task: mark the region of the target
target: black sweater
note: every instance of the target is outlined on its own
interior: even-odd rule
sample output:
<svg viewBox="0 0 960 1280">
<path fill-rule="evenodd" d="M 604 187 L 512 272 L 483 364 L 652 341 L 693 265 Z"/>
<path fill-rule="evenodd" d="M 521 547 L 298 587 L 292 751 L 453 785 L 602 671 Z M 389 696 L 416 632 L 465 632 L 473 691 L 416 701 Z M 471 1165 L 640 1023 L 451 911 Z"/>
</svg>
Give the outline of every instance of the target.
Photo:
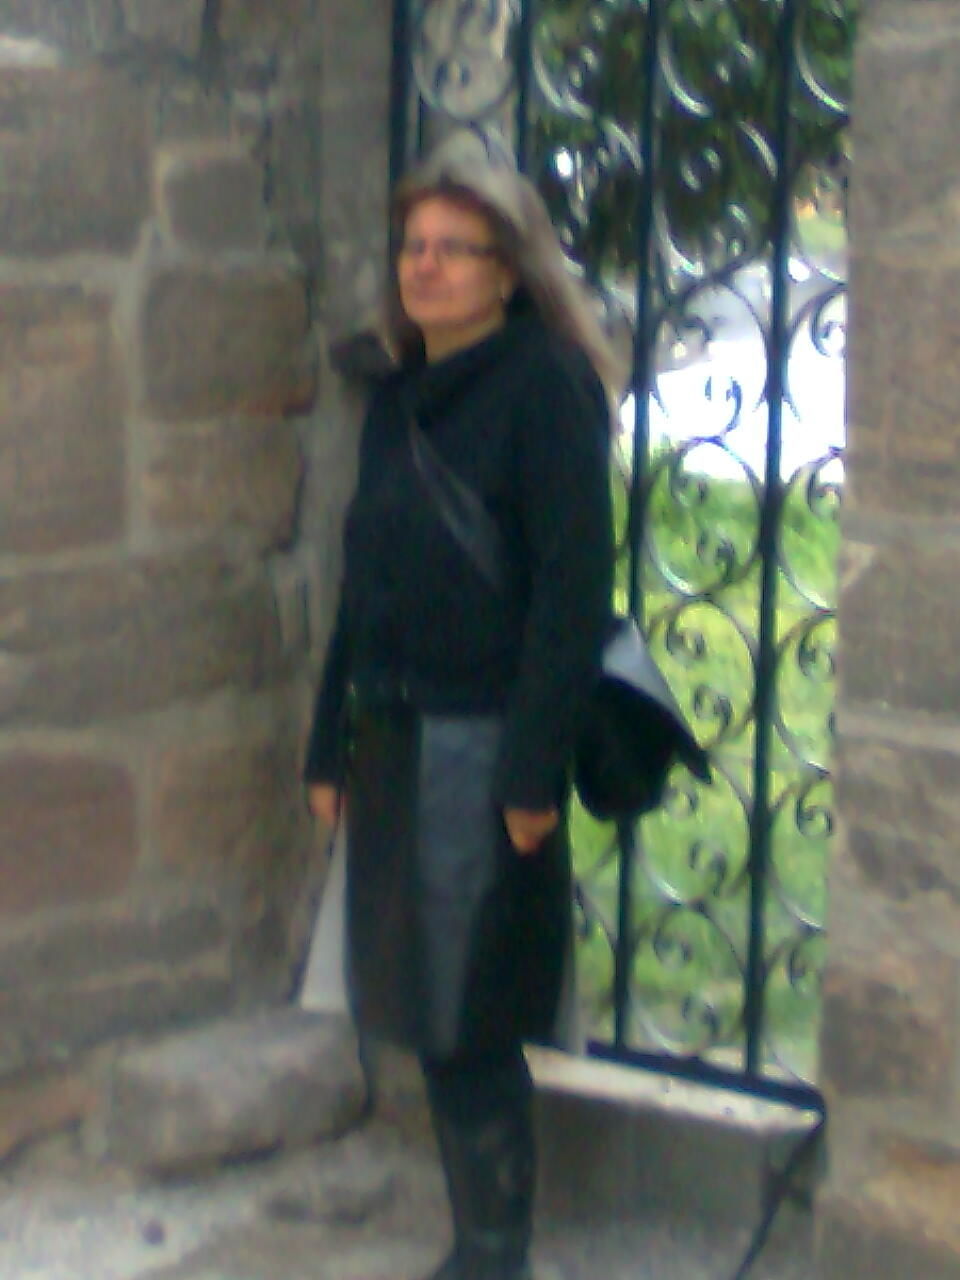
<svg viewBox="0 0 960 1280">
<path fill-rule="evenodd" d="M 343 709 L 347 688 L 401 694 L 426 713 L 505 712 L 505 727 L 493 798 L 502 806 L 543 810 L 557 803 L 563 792 L 580 711 L 597 671 L 610 610 L 613 556 L 609 466 L 609 415 L 603 390 L 585 355 L 548 333 L 534 314 L 514 314 L 498 333 L 440 362 L 391 372 L 373 391 L 361 442 L 357 490 L 345 522 L 343 594 L 317 698 L 305 769 L 307 782 L 338 780 L 341 772 Z M 443 460 L 480 495 L 501 529 L 506 553 L 504 589 L 492 588 L 448 530 L 412 461 L 408 438 L 410 408 Z"/>
</svg>

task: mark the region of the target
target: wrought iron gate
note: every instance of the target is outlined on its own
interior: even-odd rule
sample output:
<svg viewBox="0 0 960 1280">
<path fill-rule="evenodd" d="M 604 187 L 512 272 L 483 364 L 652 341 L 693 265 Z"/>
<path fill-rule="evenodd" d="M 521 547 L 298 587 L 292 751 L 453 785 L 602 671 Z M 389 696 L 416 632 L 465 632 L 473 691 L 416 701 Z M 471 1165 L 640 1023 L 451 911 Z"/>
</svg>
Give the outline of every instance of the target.
<svg viewBox="0 0 960 1280">
<path fill-rule="evenodd" d="M 784 1096 L 807 1097 L 814 1074 L 826 850 L 833 823 L 830 769 L 837 511 L 842 488 L 846 131 L 853 0 L 395 0 L 392 154 L 394 176 L 428 143 L 455 125 L 483 130 L 493 145 L 510 147 L 544 193 L 571 257 L 581 265 L 633 360 L 617 447 L 621 560 L 617 592 L 641 620 L 672 684 L 713 753 L 715 781 L 702 788 L 678 770 L 665 808 L 632 829 L 607 830 L 574 813 L 581 962 L 596 1051 Z"/>
</svg>

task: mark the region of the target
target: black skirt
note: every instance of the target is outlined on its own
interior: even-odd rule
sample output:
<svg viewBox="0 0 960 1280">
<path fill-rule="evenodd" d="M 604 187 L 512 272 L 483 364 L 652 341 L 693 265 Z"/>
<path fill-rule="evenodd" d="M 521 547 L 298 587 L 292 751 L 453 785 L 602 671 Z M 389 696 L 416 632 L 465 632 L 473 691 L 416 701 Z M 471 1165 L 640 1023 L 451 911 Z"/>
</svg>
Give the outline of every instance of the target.
<svg viewBox="0 0 960 1280">
<path fill-rule="evenodd" d="M 424 716 L 408 706 L 392 706 L 358 711 L 353 727 L 348 782 L 347 936 L 349 981 L 356 1016 L 367 1031 L 431 1057 L 503 1051 L 521 1040 L 550 1040 L 555 1019 L 571 931 L 571 878 L 568 836 L 562 824 L 533 855 L 520 856 L 510 844 L 500 812 L 490 797 L 502 726 L 498 716 Z"/>
</svg>

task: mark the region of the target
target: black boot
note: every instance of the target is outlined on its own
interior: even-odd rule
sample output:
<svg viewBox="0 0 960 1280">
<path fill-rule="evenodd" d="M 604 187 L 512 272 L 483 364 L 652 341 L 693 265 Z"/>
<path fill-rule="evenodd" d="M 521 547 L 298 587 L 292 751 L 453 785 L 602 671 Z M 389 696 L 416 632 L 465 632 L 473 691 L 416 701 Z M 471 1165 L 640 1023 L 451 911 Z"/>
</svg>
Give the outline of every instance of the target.
<svg viewBox="0 0 960 1280">
<path fill-rule="evenodd" d="M 436 1270 L 432 1271 L 426 1280 L 464 1280 L 460 1264 L 468 1232 L 467 1213 L 467 1192 L 456 1176 L 457 1167 L 456 1137 L 452 1126 L 445 1121 L 443 1114 L 434 1103 L 434 1090 L 428 1087 L 432 1122 L 443 1169 L 454 1232 L 454 1244 L 450 1253 Z"/>
<path fill-rule="evenodd" d="M 465 1105 L 465 1090 L 470 1087 L 470 1075 L 451 1081 L 448 1072 L 427 1074 L 431 1108 L 452 1210 L 455 1238 L 454 1251 L 429 1280 L 530 1280 L 529 1260 L 535 1180 L 535 1157 L 532 1112 L 532 1089 L 525 1063 L 519 1054 L 516 1060 L 487 1068 L 482 1078 L 474 1074 L 473 1105 Z"/>
</svg>

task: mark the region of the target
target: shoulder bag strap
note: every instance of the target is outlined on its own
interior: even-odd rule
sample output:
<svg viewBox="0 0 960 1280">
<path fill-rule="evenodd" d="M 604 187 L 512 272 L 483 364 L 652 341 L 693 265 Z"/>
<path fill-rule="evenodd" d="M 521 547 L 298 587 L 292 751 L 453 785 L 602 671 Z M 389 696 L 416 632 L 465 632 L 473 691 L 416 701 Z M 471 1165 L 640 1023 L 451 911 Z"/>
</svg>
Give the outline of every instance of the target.
<svg viewBox="0 0 960 1280">
<path fill-rule="evenodd" d="M 491 587 L 498 592 L 503 588 L 505 555 L 500 529 L 476 492 L 445 463 L 411 412 L 408 422 L 410 444 L 414 465 L 447 529 Z"/>
</svg>

